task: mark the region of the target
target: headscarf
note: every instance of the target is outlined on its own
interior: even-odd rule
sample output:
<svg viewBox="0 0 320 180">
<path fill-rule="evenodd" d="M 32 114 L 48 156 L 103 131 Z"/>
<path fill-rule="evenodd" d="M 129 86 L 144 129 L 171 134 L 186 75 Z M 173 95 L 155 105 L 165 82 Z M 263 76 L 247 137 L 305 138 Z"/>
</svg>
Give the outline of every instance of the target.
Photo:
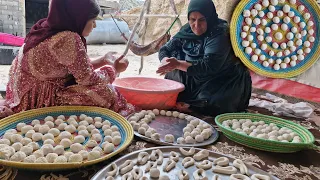
<svg viewBox="0 0 320 180">
<path fill-rule="evenodd" d="M 188 7 L 188 19 L 189 21 L 189 16 L 191 12 L 198 12 L 202 14 L 205 18 L 207 23 L 207 31 L 203 34 L 199 36 L 193 33 L 193 32 L 189 24 L 190 23 L 185 24 L 180 30 L 174 37 L 177 38 L 189 39 L 192 40 L 201 39 L 206 35 L 213 31 L 215 26 L 217 26 L 219 22 L 219 20 L 214 4 L 211 0 L 191 0 Z"/>
<path fill-rule="evenodd" d="M 86 48 L 86 39 L 81 35 L 86 25 L 87 21 L 98 16 L 100 12 L 100 8 L 96 1 L 97 0 L 51 0 L 51 4 L 49 10 L 48 17 L 40 20 L 31 28 L 31 30 L 25 39 L 24 53 L 36 46 L 40 43 L 58 33 L 64 31 L 71 31 L 79 34 Z"/>
</svg>

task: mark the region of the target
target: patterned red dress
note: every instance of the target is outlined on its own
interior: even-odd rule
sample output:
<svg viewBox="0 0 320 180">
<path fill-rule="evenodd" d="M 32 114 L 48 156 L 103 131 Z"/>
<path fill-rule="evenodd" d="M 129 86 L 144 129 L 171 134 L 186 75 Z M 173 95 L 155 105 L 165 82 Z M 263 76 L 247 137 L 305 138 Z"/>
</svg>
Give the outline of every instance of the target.
<svg viewBox="0 0 320 180">
<path fill-rule="evenodd" d="M 111 85 L 115 78 L 115 69 L 110 66 L 105 66 L 99 69 L 94 70 L 91 64 L 84 45 L 79 34 L 68 31 L 63 31 L 45 40 L 35 47 L 23 54 L 21 49 L 19 54 L 14 60 L 10 72 L 10 78 L 7 87 L 7 92 L 5 104 L 7 108 L 0 109 L 0 118 L 2 109 L 2 116 L 8 114 L 3 111 L 10 109 L 15 113 L 26 110 L 44 107 L 54 106 L 69 105 L 97 106 L 107 108 L 120 114 L 126 116 L 134 111 L 134 106 L 128 103 L 118 91 Z M 71 74 L 75 80 L 75 85 L 65 86 Z"/>
</svg>

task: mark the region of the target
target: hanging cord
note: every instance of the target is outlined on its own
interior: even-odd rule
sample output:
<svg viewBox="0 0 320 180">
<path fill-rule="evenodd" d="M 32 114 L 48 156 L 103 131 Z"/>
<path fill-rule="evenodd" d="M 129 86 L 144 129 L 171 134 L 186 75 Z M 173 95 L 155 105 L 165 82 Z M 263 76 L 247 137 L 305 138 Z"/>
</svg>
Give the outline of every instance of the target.
<svg viewBox="0 0 320 180">
<path fill-rule="evenodd" d="M 114 17 L 110 12 L 110 15 L 113 21 L 117 27 L 122 37 L 127 41 L 129 40 L 127 38 L 121 30 L 114 18 Z M 166 32 L 166 33 L 170 34 L 170 30 L 171 30 L 173 26 L 179 18 L 180 15 L 178 15 L 172 23 Z"/>
</svg>

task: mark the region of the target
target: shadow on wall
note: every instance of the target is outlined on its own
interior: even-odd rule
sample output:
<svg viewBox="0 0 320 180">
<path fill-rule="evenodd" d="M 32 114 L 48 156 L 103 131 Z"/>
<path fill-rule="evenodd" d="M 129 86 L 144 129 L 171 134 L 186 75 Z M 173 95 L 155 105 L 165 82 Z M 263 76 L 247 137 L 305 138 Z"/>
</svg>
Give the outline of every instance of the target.
<svg viewBox="0 0 320 180">
<path fill-rule="evenodd" d="M 3 46 L 5 45 L 0 44 L 0 57 L 1 55 L 0 61 L 0 65 L 11 65 L 11 64 L 13 60 L 16 57 L 17 53 L 18 55 L 19 47 L 7 46 Z"/>
<path fill-rule="evenodd" d="M 26 19 L 26 33 L 28 33 L 33 25 L 39 20 L 47 17 L 48 13 L 49 2 L 42 2 L 26 1 L 25 7 Z"/>
<path fill-rule="evenodd" d="M 4 32 L 4 29 L 3 24 L 4 24 L 2 19 L 1 21 L 0 19 L 0 32 Z"/>
</svg>

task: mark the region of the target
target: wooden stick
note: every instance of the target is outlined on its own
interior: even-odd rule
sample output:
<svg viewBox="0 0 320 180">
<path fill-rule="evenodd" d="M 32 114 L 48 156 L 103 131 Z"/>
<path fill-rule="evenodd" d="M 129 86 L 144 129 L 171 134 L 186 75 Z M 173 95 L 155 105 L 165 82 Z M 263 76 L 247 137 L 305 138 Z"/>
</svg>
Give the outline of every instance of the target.
<svg viewBox="0 0 320 180">
<path fill-rule="evenodd" d="M 170 1 L 170 5 L 172 8 L 175 14 L 178 15 L 178 10 L 177 12 L 176 6 L 174 2 L 174 0 L 168 0 Z M 180 19 L 176 20 L 178 21 L 178 26 L 179 24 L 180 28 L 182 27 L 182 23 L 181 23 Z"/>
<path fill-rule="evenodd" d="M 125 50 L 122 55 L 122 57 L 126 56 L 127 52 L 128 54 L 129 47 L 133 39 L 134 34 L 136 33 L 137 29 L 140 25 L 141 22 L 146 9 L 147 4 L 152 0 L 146 0 L 144 4 L 143 9 L 142 9 L 138 20 L 134 27 L 130 36 L 127 42 L 127 44 Z"/>
<path fill-rule="evenodd" d="M 178 17 L 178 15 L 174 15 L 160 14 L 150 14 L 143 16 L 146 18 L 173 18 L 173 19 L 177 17 Z M 115 18 L 124 17 L 140 17 L 140 15 L 138 14 L 120 14 L 118 15 L 114 15 Z M 103 17 L 105 18 L 109 18 L 112 17 L 108 14 L 104 14 Z M 180 15 L 180 17 L 187 17 L 187 15 Z"/>
<path fill-rule="evenodd" d="M 149 19 L 147 18 L 145 18 L 145 23 L 144 30 L 142 36 L 142 45 L 144 45 L 146 32 L 147 32 L 147 28 Z M 139 72 L 139 76 L 141 73 L 143 68 L 144 60 L 144 56 L 141 56 L 140 65 Z M 150 9 L 151 1 L 149 1 L 148 5 L 147 3 L 146 15 L 150 13 Z"/>
</svg>

